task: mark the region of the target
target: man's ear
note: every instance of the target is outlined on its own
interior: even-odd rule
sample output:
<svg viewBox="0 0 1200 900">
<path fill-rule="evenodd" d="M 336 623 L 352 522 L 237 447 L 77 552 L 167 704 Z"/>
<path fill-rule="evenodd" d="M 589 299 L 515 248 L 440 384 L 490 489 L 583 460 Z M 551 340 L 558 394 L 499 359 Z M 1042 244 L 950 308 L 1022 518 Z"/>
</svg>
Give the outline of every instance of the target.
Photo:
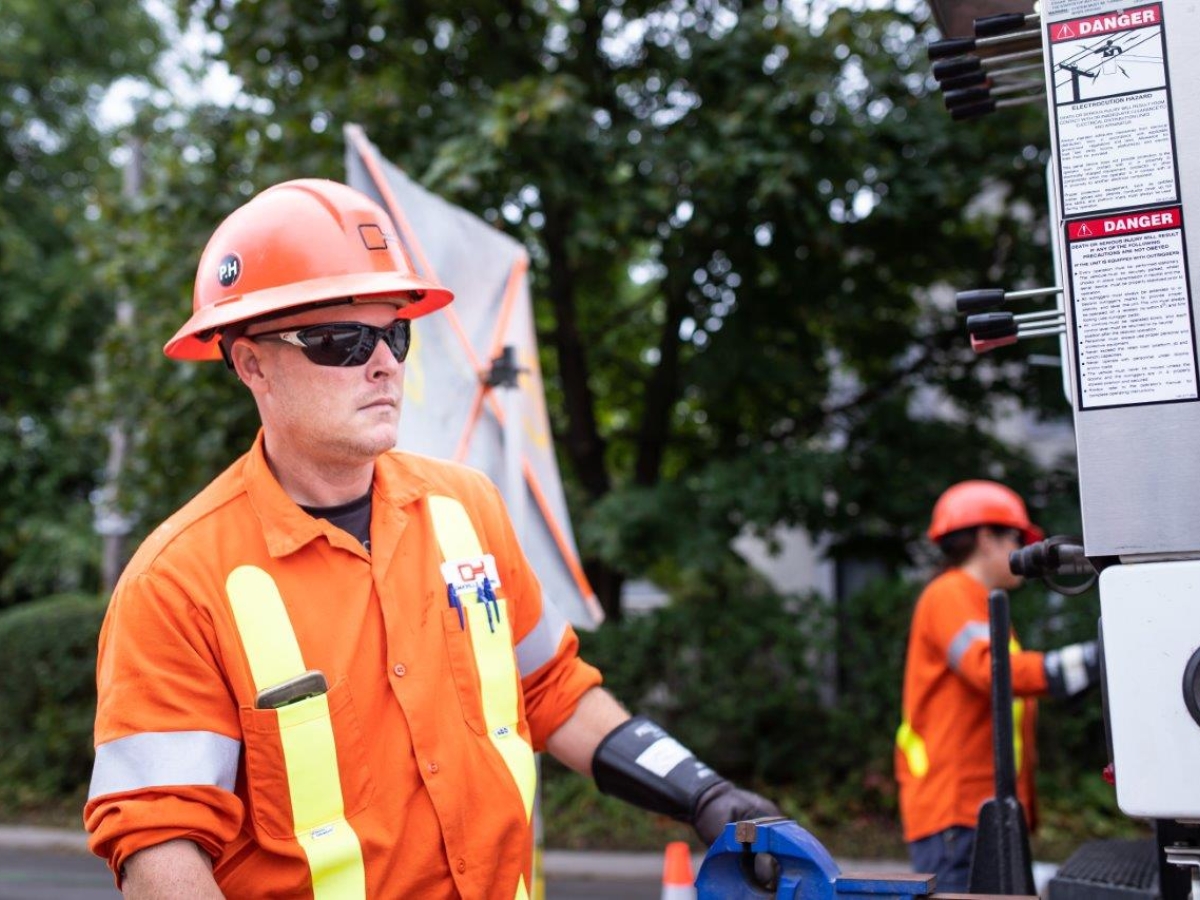
<svg viewBox="0 0 1200 900">
<path fill-rule="evenodd" d="M 264 374 L 261 365 L 258 346 L 251 340 L 239 337 L 228 350 L 232 366 L 240 381 L 253 388 L 255 382 L 262 378 Z"/>
</svg>

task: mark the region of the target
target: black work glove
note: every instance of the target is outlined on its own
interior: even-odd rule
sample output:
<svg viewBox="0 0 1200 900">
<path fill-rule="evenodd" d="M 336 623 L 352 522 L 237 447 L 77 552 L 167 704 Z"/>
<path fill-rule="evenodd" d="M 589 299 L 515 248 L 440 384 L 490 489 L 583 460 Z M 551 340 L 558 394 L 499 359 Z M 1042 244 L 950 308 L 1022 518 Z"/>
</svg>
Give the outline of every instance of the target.
<svg viewBox="0 0 1200 900">
<path fill-rule="evenodd" d="M 1099 683 L 1100 677 L 1100 661 L 1097 641 L 1092 640 L 1066 646 L 1044 653 L 1044 668 L 1050 693 L 1057 698 L 1071 697 Z"/>
<path fill-rule="evenodd" d="M 771 801 L 757 794 L 738 787 L 728 780 L 721 779 L 706 790 L 697 800 L 691 823 L 702 841 L 710 847 L 721 834 L 727 823 L 769 816 L 782 816 L 781 810 Z"/>
</svg>

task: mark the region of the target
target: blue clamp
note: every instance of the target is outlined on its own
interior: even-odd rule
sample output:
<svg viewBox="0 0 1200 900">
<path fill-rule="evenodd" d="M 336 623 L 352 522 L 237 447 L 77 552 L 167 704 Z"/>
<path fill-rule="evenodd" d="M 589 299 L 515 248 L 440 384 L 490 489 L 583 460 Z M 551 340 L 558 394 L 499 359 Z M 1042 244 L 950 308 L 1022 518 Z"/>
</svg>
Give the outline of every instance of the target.
<svg viewBox="0 0 1200 900">
<path fill-rule="evenodd" d="M 831 856 L 813 836 L 793 821 L 781 816 L 729 823 L 710 849 L 701 866 L 696 880 L 697 900 L 760 900 L 772 896 L 779 900 L 906 900 L 930 895 L 934 888 L 935 876 L 910 874 L 880 875 L 843 874 Z M 773 858 L 777 881 L 774 895 L 770 894 L 755 881 L 756 859 L 760 854 Z M 759 859 L 758 871 L 762 872 L 765 868 Z"/>
</svg>

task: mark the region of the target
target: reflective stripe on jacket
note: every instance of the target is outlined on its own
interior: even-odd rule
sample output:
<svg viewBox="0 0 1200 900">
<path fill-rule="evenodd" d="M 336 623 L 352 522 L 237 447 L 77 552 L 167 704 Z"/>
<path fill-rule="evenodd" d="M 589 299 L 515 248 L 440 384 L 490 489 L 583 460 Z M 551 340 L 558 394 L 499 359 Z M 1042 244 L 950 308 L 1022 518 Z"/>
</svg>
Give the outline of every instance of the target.
<svg viewBox="0 0 1200 900">
<path fill-rule="evenodd" d="M 895 767 L 905 841 L 914 841 L 955 825 L 975 827 L 980 806 L 995 794 L 991 704 L 991 651 L 986 588 L 963 570 L 951 569 L 931 581 L 916 604 L 909 636 L 903 690 L 902 721 L 896 736 Z M 1036 799 L 1034 790 L 1036 703 L 1032 698 L 1047 691 L 1041 652 L 1021 650 L 1014 634 L 1010 640 L 1014 701 L 1014 746 L 1018 772 L 1017 791 L 1032 826 L 1036 823 Z"/>
<path fill-rule="evenodd" d="M 405 454 L 388 453 L 376 464 L 369 554 L 346 532 L 307 515 L 285 495 L 266 467 L 260 438 L 253 449 L 147 539 L 121 578 L 102 632 L 98 668 L 97 759 L 86 817 L 93 850 L 108 858 L 115 871 L 136 850 L 178 837 L 193 839 L 214 857 L 217 882 L 229 896 L 314 896 L 308 857 L 298 839 L 285 759 L 289 748 L 276 710 L 255 709 L 256 683 L 225 592 L 228 575 L 244 565 L 260 569 L 276 585 L 305 667 L 323 671 L 345 821 L 359 842 L 368 897 L 482 897 L 512 900 L 529 881 L 532 842 L 525 783 L 494 731 L 507 727 L 526 748 L 537 749 L 569 717 L 583 692 L 600 682 L 599 673 L 578 659 L 575 633 L 551 604 L 544 604 L 492 484 L 472 470 Z M 510 724 L 498 723 L 480 685 L 480 659 L 472 643 L 475 620 L 463 624 L 449 603 L 429 507 L 430 494 L 461 501 L 482 546 L 494 559 L 509 642 Z"/>
</svg>

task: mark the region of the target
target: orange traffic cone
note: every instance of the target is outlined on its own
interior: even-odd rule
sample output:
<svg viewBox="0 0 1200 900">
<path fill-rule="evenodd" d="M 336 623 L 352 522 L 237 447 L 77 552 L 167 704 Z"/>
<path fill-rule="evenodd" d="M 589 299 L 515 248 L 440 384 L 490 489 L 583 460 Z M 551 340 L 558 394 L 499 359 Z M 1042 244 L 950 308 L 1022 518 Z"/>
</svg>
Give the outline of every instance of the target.
<svg viewBox="0 0 1200 900">
<path fill-rule="evenodd" d="M 692 871 L 691 856 L 688 844 L 683 841 L 675 841 L 667 844 L 664 859 L 663 884 L 661 900 L 696 900 L 697 896 Z"/>
</svg>

